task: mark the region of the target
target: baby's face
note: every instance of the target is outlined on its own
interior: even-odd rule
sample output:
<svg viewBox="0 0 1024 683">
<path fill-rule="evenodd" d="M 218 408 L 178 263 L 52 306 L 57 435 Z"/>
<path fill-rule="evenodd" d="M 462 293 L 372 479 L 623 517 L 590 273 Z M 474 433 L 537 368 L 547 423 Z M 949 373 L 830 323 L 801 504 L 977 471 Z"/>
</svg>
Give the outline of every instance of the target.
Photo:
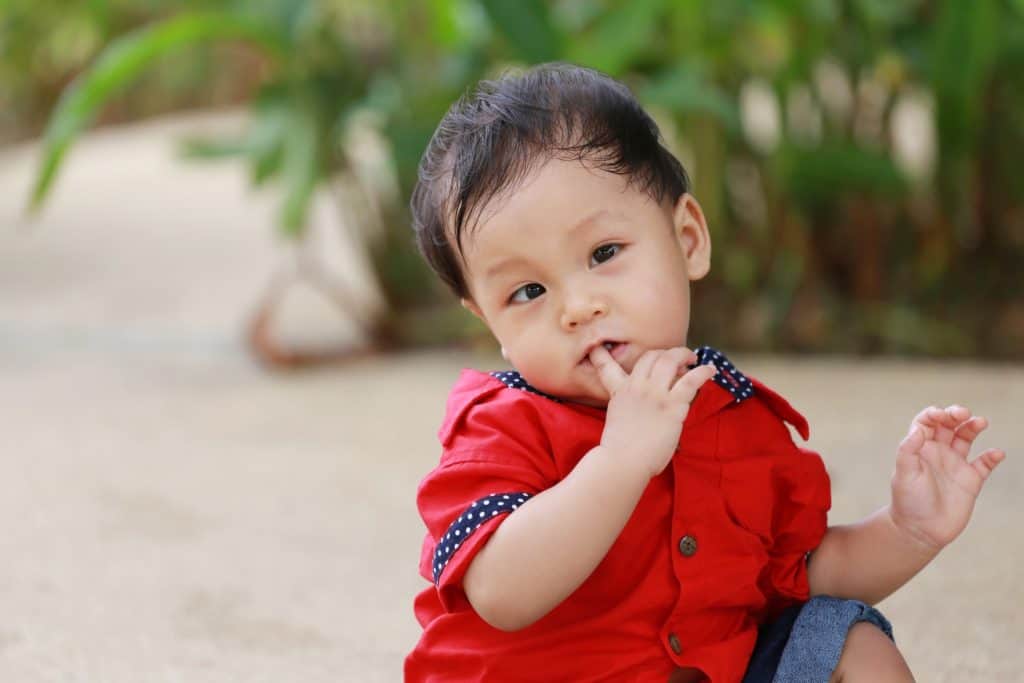
<svg viewBox="0 0 1024 683">
<path fill-rule="evenodd" d="M 483 319 L 502 346 L 509 363 L 535 388 L 561 398 L 591 405 L 605 405 L 609 397 L 587 355 L 596 344 L 608 344 L 612 355 L 628 373 L 644 351 L 686 345 L 689 316 L 689 282 L 704 276 L 709 268 L 710 243 L 704 218 L 694 198 L 685 193 L 675 205 L 657 203 L 645 193 L 627 185 L 626 178 L 570 161 L 552 160 L 536 171 L 511 195 L 493 200 L 483 211 L 479 225 L 463 236 L 464 270 L 472 299 L 463 303 Z"/>
</svg>

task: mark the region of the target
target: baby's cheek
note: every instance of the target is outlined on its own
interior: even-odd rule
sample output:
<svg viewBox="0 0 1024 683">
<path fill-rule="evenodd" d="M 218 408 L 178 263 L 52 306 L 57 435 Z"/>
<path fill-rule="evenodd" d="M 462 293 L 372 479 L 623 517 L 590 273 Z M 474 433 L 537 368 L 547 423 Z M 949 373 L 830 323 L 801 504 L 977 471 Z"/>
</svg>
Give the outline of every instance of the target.
<svg viewBox="0 0 1024 683">
<path fill-rule="evenodd" d="M 541 335 L 531 334 L 519 334 L 511 346 L 505 346 L 509 360 L 522 375 L 535 386 L 534 382 L 538 381 L 542 383 L 546 380 L 550 382 L 554 378 L 562 375 L 555 361 L 555 348 L 551 341 L 543 339 Z"/>
<path fill-rule="evenodd" d="M 675 283 L 670 287 L 650 286 L 645 294 L 645 299 L 650 303 L 647 312 L 648 322 L 660 335 L 663 348 L 668 348 L 681 345 L 685 342 L 689 319 L 689 299 L 685 291 L 677 289 Z"/>
</svg>

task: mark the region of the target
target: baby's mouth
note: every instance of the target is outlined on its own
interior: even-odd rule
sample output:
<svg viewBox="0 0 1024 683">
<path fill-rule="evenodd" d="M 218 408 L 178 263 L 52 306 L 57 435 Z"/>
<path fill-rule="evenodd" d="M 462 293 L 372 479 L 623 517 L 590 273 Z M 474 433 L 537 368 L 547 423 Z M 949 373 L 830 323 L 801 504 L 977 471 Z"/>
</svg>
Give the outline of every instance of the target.
<svg viewBox="0 0 1024 683">
<path fill-rule="evenodd" d="M 606 341 L 599 344 L 602 346 L 616 359 L 616 350 L 624 348 L 627 344 L 625 342 L 611 341 Z M 590 359 L 590 355 L 594 347 L 591 347 L 584 356 L 580 362 L 580 364 L 587 365 L 593 365 Z"/>
</svg>

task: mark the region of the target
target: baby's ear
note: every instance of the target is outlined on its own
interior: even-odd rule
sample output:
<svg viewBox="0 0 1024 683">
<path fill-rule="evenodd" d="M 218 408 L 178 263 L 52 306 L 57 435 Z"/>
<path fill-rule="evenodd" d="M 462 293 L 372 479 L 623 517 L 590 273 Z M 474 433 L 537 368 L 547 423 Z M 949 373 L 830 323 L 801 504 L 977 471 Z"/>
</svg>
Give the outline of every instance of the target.
<svg viewBox="0 0 1024 683">
<path fill-rule="evenodd" d="M 475 316 L 484 322 L 484 317 L 481 310 L 473 300 L 466 298 L 461 298 L 460 301 L 461 305 L 468 310 Z"/>
<path fill-rule="evenodd" d="M 687 263 L 687 272 L 691 281 L 703 278 L 710 271 L 711 243 L 709 232 L 703 212 L 697 200 L 690 193 L 683 193 L 676 202 L 673 212 L 674 232 Z"/>
</svg>

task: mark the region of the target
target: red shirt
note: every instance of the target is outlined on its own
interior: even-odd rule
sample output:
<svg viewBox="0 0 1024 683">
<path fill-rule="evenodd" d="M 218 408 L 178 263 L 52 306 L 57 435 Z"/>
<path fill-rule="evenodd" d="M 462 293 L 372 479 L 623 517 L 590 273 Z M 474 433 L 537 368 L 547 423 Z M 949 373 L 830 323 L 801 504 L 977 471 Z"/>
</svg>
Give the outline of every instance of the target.
<svg viewBox="0 0 1024 683">
<path fill-rule="evenodd" d="M 809 598 L 805 557 L 823 538 L 830 501 L 829 480 L 819 455 L 794 445 L 785 420 L 807 440 L 808 424 L 783 398 L 758 382 L 744 377 L 722 358 L 715 364 L 730 369 L 700 389 L 687 415 L 678 447 L 669 467 L 650 482 L 626 526 L 592 575 L 571 595 L 535 624 L 513 633 L 493 629 L 474 612 L 461 587 L 466 569 L 518 500 L 556 485 L 601 438 L 606 412 L 525 391 L 512 381 L 465 369 L 449 396 L 446 417 L 439 433 L 443 448 L 440 465 L 420 483 L 417 502 L 427 530 L 419 573 L 433 583 L 415 599 L 415 615 L 425 630 L 404 664 L 406 681 L 663 681 L 678 667 L 697 667 L 712 683 L 740 681 L 755 643 L 758 625 L 785 607 Z"/>
</svg>

